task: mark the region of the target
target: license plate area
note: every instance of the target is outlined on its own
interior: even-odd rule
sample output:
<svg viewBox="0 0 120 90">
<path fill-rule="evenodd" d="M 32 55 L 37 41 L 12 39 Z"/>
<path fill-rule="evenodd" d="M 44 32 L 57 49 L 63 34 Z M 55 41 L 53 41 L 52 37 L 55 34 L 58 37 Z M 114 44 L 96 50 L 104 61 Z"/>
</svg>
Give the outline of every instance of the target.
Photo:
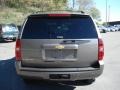
<svg viewBox="0 0 120 90">
<path fill-rule="evenodd" d="M 45 49 L 45 60 L 67 60 L 71 61 L 72 60 L 76 60 L 77 56 L 77 49 L 61 49 L 63 50 L 59 49 L 61 50 L 57 49 Z"/>
<path fill-rule="evenodd" d="M 50 74 L 49 77 L 51 79 L 70 79 L 70 74 Z"/>
</svg>

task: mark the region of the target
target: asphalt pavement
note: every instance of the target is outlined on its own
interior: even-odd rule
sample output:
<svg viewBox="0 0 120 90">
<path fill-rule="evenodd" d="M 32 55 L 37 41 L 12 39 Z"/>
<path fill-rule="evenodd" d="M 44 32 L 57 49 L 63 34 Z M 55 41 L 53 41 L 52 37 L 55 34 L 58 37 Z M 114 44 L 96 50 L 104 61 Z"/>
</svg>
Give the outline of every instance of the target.
<svg viewBox="0 0 120 90">
<path fill-rule="evenodd" d="M 96 78 L 96 81 L 90 84 L 83 82 L 82 81 L 78 83 L 74 82 L 54 82 L 38 80 L 24 80 L 19 76 L 16 73 L 14 64 L 15 62 L 15 53 L 14 55 L 15 42 L 0 42 L 0 90 L 119 90 L 120 84 L 120 39 L 119 41 L 120 36 L 120 32 L 110 32 L 106 33 L 103 33 L 102 35 L 104 43 L 105 49 L 105 55 L 104 59 L 105 63 L 104 71 L 102 75 L 100 77 Z"/>
</svg>

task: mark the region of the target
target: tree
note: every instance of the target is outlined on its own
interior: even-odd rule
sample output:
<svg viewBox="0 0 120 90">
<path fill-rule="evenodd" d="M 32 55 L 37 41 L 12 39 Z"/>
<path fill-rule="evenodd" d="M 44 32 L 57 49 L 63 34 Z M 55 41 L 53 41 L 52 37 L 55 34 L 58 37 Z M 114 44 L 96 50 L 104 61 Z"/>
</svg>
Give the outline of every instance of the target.
<svg viewBox="0 0 120 90">
<path fill-rule="evenodd" d="M 100 12 L 96 7 L 92 7 L 91 9 L 90 7 L 89 14 L 95 19 L 101 20 L 100 19 Z"/>
<path fill-rule="evenodd" d="M 91 0 L 77 0 L 77 2 L 79 6 L 79 10 L 83 11 L 87 11 L 88 10 L 92 7 L 93 7 L 93 1 Z"/>
<path fill-rule="evenodd" d="M 52 3 L 54 7 L 53 8 L 53 9 L 60 10 L 65 9 L 65 8 L 67 4 L 67 0 L 51 0 L 54 2 Z"/>
<path fill-rule="evenodd" d="M 94 3 L 93 0 L 77 0 L 79 8 L 80 11 L 84 11 L 86 13 L 91 15 L 94 19 L 99 20 L 100 20 L 100 11 L 96 8 Z"/>
<path fill-rule="evenodd" d="M 3 6 L 5 5 L 5 0 L 0 0 L 0 5 Z"/>
<path fill-rule="evenodd" d="M 60 10 L 65 9 L 65 8 L 67 5 L 67 0 L 0 0 L 0 5 L 4 6 L 2 5 L 7 6 L 11 8 L 26 8 L 28 7 L 31 8 L 29 7 L 38 8 L 41 10 Z"/>
</svg>

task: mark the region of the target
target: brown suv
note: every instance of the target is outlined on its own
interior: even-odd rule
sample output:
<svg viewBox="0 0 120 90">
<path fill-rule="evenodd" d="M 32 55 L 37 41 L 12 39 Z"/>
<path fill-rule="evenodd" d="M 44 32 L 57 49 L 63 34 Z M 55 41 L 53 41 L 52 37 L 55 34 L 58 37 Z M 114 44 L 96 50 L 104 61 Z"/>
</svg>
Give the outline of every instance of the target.
<svg viewBox="0 0 120 90">
<path fill-rule="evenodd" d="M 27 77 L 28 77 L 51 80 L 63 80 L 67 81 L 70 80 L 75 81 L 73 80 L 78 80 L 89 79 L 87 80 L 93 79 L 99 76 L 103 71 L 104 63 L 103 59 L 104 53 L 104 49 L 103 42 L 101 38 L 100 34 L 96 28 L 96 26 L 93 21 L 91 17 L 88 15 L 84 15 L 80 13 L 76 12 L 42 12 L 38 14 L 29 15 L 25 21 L 22 27 L 21 33 L 20 33 L 16 43 L 16 68 L 17 72 L 20 76 Z"/>
</svg>

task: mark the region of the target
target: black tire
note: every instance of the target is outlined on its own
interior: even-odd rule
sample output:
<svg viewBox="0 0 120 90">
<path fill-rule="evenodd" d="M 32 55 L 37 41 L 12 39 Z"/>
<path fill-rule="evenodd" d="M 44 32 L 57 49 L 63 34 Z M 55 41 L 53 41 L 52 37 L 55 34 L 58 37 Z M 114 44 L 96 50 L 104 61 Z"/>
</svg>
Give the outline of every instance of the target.
<svg viewBox="0 0 120 90">
<path fill-rule="evenodd" d="M 106 30 L 103 30 L 103 33 L 106 33 Z"/>
<path fill-rule="evenodd" d="M 77 84 L 87 85 L 91 84 L 96 80 L 94 79 L 85 79 L 83 80 L 79 80 L 75 81 L 77 82 Z"/>
<path fill-rule="evenodd" d="M 4 42 L 6 41 L 2 38 L 0 38 L 0 42 Z"/>
<path fill-rule="evenodd" d="M 16 41 L 16 38 L 14 38 L 13 41 Z"/>
<path fill-rule="evenodd" d="M 82 81 L 85 82 L 89 84 L 93 83 L 95 80 L 96 79 L 87 79 Z"/>
</svg>

